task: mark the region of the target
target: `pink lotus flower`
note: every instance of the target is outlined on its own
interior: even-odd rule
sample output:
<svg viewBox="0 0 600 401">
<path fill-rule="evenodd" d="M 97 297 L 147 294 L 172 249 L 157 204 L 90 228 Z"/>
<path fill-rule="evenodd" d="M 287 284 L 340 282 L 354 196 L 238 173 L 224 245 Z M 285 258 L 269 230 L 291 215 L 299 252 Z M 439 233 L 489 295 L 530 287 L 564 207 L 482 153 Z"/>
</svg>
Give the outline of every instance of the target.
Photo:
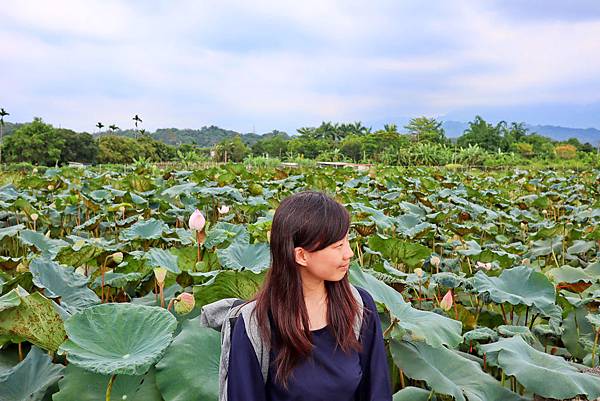
<svg viewBox="0 0 600 401">
<path fill-rule="evenodd" d="M 480 261 L 477 261 L 476 267 L 480 269 L 483 269 L 488 271 L 491 270 L 492 266 L 492 263 L 490 262 L 484 263 Z"/>
<path fill-rule="evenodd" d="M 190 229 L 198 231 L 202 231 L 206 223 L 205 217 L 203 215 L 197 208 L 192 214 L 190 217 L 189 221 L 189 225 Z"/>
<path fill-rule="evenodd" d="M 441 309 L 445 310 L 443 311 L 448 311 L 452 308 L 453 304 L 453 295 L 451 290 L 449 290 L 444 296 L 439 305 Z"/>
<path fill-rule="evenodd" d="M 219 214 L 226 214 L 230 211 L 230 207 L 226 205 L 221 205 L 223 206 L 218 207 L 218 210 Z"/>
<path fill-rule="evenodd" d="M 190 313 L 193 309 L 195 304 L 195 299 L 193 295 L 189 293 L 184 292 L 179 295 L 175 300 L 174 308 L 176 313 L 182 315 Z"/>
</svg>

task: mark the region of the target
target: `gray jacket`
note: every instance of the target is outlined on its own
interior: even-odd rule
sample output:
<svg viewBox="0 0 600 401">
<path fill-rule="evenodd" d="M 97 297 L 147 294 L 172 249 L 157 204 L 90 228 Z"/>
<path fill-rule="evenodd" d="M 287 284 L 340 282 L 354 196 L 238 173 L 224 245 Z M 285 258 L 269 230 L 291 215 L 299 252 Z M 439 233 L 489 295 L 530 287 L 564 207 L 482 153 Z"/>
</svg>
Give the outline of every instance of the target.
<svg viewBox="0 0 600 401">
<path fill-rule="evenodd" d="M 204 306 L 202 307 L 200 319 L 203 326 L 215 329 L 221 331 L 221 351 L 219 373 L 219 401 L 227 401 L 227 383 L 229 359 L 229 355 L 231 344 L 231 321 L 242 315 L 246 332 L 254 350 L 260 365 L 264 382 L 266 383 L 269 369 L 270 355 L 270 344 L 260 336 L 259 327 L 254 311 L 256 302 L 254 301 L 235 306 L 234 303 L 239 300 L 235 298 L 226 298 Z M 351 286 L 352 292 L 359 306 L 359 312 L 354 323 L 354 332 L 357 340 L 360 340 L 360 333 L 362 325 L 364 307 L 362 297 L 355 287 Z"/>
</svg>

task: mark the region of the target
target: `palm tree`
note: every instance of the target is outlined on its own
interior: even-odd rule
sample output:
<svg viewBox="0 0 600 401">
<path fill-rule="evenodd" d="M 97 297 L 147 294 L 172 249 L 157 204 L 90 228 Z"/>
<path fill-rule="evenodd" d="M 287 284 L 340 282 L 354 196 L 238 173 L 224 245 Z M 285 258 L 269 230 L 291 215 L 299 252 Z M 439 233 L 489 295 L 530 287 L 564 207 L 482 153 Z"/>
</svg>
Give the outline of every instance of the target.
<svg viewBox="0 0 600 401">
<path fill-rule="evenodd" d="M 4 117 L 10 115 L 9 113 L 4 110 L 4 108 L 0 108 L 0 165 L 1 167 L 2 159 L 2 151 L 3 135 Z"/>
<path fill-rule="evenodd" d="M 99 134 L 101 131 L 101 129 L 105 126 L 100 122 L 99 121 L 96 125 L 96 126 L 99 130 Z"/>
<path fill-rule="evenodd" d="M 113 124 L 109 126 L 109 128 L 111 131 L 112 132 L 113 132 L 120 129 L 119 127 L 114 124 Z"/>
</svg>

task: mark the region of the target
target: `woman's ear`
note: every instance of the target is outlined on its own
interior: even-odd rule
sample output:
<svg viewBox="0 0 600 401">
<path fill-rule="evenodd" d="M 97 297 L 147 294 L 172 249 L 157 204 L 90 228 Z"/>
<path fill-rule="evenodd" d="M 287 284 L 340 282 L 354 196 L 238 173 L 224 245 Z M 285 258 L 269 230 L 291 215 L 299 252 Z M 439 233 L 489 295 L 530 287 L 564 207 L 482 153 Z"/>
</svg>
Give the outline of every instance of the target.
<svg viewBox="0 0 600 401">
<path fill-rule="evenodd" d="M 296 247 L 295 249 L 294 247 L 294 254 L 295 260 L 297 264 L 303 266 L 307 266 L 307 253 L 304 249 L 300 247 Z"/>
</svg>

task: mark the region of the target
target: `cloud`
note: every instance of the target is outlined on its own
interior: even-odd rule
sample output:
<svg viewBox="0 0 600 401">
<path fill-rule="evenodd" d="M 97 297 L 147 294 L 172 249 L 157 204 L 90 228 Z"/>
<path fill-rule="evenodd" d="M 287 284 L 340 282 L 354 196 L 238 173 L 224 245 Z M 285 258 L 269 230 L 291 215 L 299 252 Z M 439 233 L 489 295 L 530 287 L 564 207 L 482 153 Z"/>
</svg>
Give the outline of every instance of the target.
<svg viewBox="0 0 600 401">
<path fill-rule="evenodd" d="M 374 3 L 355 1 L 236 1 L 204 2 L 78 1 L 62 0 L 51 3 L 27 0 L 0 8 L 3 63 L 1 105 L 11 112 L 12 121 L 26 121 L 39 114 L 49 122 L 87 131 L 99 120 L 126 128 L 132 125 L 131 114 L 141 114 L 147 129 L 171 126 L 191 128 L 214 124 L 242 131 L 266 131 L 276 128 L 291 131 L 300 126 L 317 125 L 323 120 L 378 122 L 397 121 L 416 115 L 474 115 L 480 110 L 506 110 L 508 121 L 520 106 L 532 111 L 532 118 L 552 117 L 553 104 L 586 106 L 600 101 L 600 21 L 595 3 L 582 1 L 566 12 L 562 3 L 551 1 L 543 10 L 531 2 L 483 2 L 464 0 L 453 2 L 381 1 Z M 582 120 L 581 114 L 574 114 L 573 125 Z"/>
</svg>

